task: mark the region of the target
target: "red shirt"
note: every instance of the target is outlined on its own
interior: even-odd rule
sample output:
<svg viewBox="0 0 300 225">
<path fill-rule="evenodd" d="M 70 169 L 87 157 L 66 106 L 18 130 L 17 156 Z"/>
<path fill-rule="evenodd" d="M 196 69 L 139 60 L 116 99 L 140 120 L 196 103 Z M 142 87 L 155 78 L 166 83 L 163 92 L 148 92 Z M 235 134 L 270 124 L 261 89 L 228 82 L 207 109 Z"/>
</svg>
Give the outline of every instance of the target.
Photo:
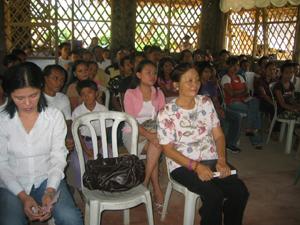
<svg viewBox="0 0 300 225">
<path fill-rule="evenodd" d="M 245 90 L 246 89 L 246 85 L 244 79 L 239 75 L 233 77 L 233 78 L 228 75 L 223 76 L 223 77 L 221 82 L 223 87 L 224 87 L 225 84 L 229 84 L 232 91 L 238 91 Z M 241 102 L 246 98 L 245 96 L 233 97 L 228 94 L 224 91 L 224 99 L 226 104 L 229 104 L 235 102 Z"/>
</svg>

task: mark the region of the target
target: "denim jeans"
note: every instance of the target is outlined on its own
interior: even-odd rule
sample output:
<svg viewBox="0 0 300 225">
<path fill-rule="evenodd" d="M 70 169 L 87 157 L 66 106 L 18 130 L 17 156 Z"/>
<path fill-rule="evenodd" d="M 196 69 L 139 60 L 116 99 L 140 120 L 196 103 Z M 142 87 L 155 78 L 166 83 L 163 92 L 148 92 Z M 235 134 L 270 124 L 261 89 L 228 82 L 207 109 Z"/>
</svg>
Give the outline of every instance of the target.
<svg viewBox="0 0 300 225">
<path fill-rule="evenodd" d="M 242 118 L 239 113 L 228 109 L 225 112 L 225 117 L 223 120 L 220 116 L 221 125 L 226 139 L 226 145 L 229 146 L 237 146 L 237 143 L 240 137 L 241 129 L 241 124 Z"/>
<path fill-rule="evenodd" d="M 261 117 L 259 107 L 259 100 L 255 98 L 253 98 L 247 102 L 234 102 L 230 104 L 227 106 L 228 108 L 229 109 L 236 112 L 243 113 L 247 114 L 246 124 L 246 128 L 253 129 L 260 129 L 261 127 Z"/>
<path fill-rule="evenodd" d="M 82 215 L 79 209 L 75 205 L 72 197 L 67 187 L 66 182 L 62 180 L 58 189 L 60 191 L 60 195 L 58 200 L 55 204 L 52 213 L 56 225 L 70 225 L 68 224 L 77 225 L 83 225 Z M 1 204 L 0 211 L 0 225 L 25 225 L 29 223 L 24 212 L 23 205 L 21 201 L 17 196 L 13 194 L 8 190 L 4 188 L 0 188 L 0 200 Z M 47 184 L 47 179 L 37 188 L 33 187 L 29 195 L 35 199 L 38 204 L 40 204 Z"/>
<path fill-rule="evenodd" d="M 250 101 L 246 102 L 234 102 L 228 105 L 227 108 L 232 111 L 240 113 L 244 113 L 247 115 L 246 122 L 246 128 L 251 129 L 260 129 L 261 127 L 261 117 L 259 107 L 259 100 L 253 97 Z M 249 138 L 252 144 L 253 145 L 260 145 L 264 142 L 263 141 L 261 133 L 255 133 L 255 135 Z"/>
</svg>

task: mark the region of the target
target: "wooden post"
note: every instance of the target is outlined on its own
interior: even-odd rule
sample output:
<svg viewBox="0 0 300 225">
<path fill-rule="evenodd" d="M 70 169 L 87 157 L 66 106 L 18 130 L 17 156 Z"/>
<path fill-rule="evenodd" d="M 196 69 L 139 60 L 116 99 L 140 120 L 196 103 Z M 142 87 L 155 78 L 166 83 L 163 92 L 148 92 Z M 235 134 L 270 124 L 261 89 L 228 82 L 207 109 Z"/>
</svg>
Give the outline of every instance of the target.
<svg viewBox="0 0 300 225">
<path fill-rule="evenodd" d="M 121 47 L 125 47 L 130 49 L 134 49 L 135 45 L 135 35 L 136 13 L 136 0 L 112 0 L 111 3 L 112 20 L 111 25 L 111 52 L 114 53 Z"/>
<path fill-rule="evenodd" d="M 268 43 L 268 32 L 267 17 L 267 13 L 265 8 L 262 9 L 262 14 L 263 30 L 263 34 L 264 50 L 264 55 L 267 55 L 268 53 L 269 44 Z"/>
<path fill-rule="evenodd" d="M 213 53 L 219 52 L 223 45 L 224 47 L 224 43 L 226 24 L 226 15 L 220 11 L 219 5 L 220 1 L 221 0 L 203 0 L 202 3 L 202 12 L 200 24 L 200 29 L 199 33 L 200 35 L 199 42 L 200 48 L 205 49 L 209 48 Z"/>
<path fill-rule="evenodd" d="M 255 19 L 254 35 L 253 40 L 253 44 L 252 57 L 256 57 L 257 53 L 257 35 L 258 31 L 259 19 L 260 9 L 256 8 Z"/>
<path fill-rule="evenodd" d="M 298 6 L 297 21 L 295 33 L 294 49 L 293 54 L 293 60 L 299 63 L 300 63 L 300 20 L 299 22 L 300 18 L 300 6 Z M 300 149 L 299 152 L 300 154 Z"/>
<path fill-rule="evenodd" d="M 5 39 L 4 26 L 4 1 L 1 1 L 0 4 L 0 61 L 2 62 L 5 55 L 6 53 Z M 0 65 L 0 74 L 2 74 L 2 70 L 5 68 L 2 68 L 2 63 Z"/>
</svg>

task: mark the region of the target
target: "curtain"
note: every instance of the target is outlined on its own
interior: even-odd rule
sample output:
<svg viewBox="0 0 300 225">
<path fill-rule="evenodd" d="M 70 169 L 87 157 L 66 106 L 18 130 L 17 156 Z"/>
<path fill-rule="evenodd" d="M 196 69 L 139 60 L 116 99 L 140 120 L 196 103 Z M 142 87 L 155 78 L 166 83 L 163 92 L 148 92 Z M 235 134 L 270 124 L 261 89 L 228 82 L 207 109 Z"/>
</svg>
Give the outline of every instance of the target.
<svg viewBox="0 0 300 225">
<path fill-rule="evenodd" d="M 242 8 L 246 9 L 250 9 L 256 7 L 257 7 L 261 8 L 269 6 L 271 4 L 274 6 L 278 7 L 282 7 L 288 3 L 289 3 L 292 5 L 298 5 L 300 4 L 300 0 L 221 0 L 220 3 L 220 8 L 222 12 L 229 12 L 227 11 L 232 10 L 236 12 L 241 10 Z"/>
</svg>

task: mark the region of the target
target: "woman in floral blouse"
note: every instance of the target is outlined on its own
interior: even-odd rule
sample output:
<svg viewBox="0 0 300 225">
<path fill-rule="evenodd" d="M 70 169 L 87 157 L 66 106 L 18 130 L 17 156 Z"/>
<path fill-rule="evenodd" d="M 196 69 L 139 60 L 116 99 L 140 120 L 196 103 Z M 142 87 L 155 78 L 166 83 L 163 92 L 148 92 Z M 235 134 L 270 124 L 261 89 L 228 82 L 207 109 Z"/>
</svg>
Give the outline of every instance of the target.
<svg viewBox="0 0 300 225">
<path fill-rule="evenodd" d="M 242 181 L 238 179 L 236 175 L 230 175 L 230 168 L 226 162 L 225 151 L 225 141 L 216 112 L 209 97 L 205 96 L 197 95 L 200 85 L 199 75 L 196 70 L 188 64 L 179 64 L 174 70 L 171 76 L 175 87 L 179 92 L 179 96 L 166 105 L 160 112 L 158 116 L 158 137 L 164 152 L 168 159 L 170 174 L 172 178 L 189 189 L 191 191 L 200 195 L 203 203 L 200 210 L 201 220 L 201 225 L 222 225 L 222 211 L 224 214 L 224 225 L 241 225 L 244 211 L 248 197 L 248 190 Z M 208 160 L 215 163 L 216 171 L 220 172 L 220 178 L 214 178 L 212 168 L 204 164 Z"/>
</svg>

